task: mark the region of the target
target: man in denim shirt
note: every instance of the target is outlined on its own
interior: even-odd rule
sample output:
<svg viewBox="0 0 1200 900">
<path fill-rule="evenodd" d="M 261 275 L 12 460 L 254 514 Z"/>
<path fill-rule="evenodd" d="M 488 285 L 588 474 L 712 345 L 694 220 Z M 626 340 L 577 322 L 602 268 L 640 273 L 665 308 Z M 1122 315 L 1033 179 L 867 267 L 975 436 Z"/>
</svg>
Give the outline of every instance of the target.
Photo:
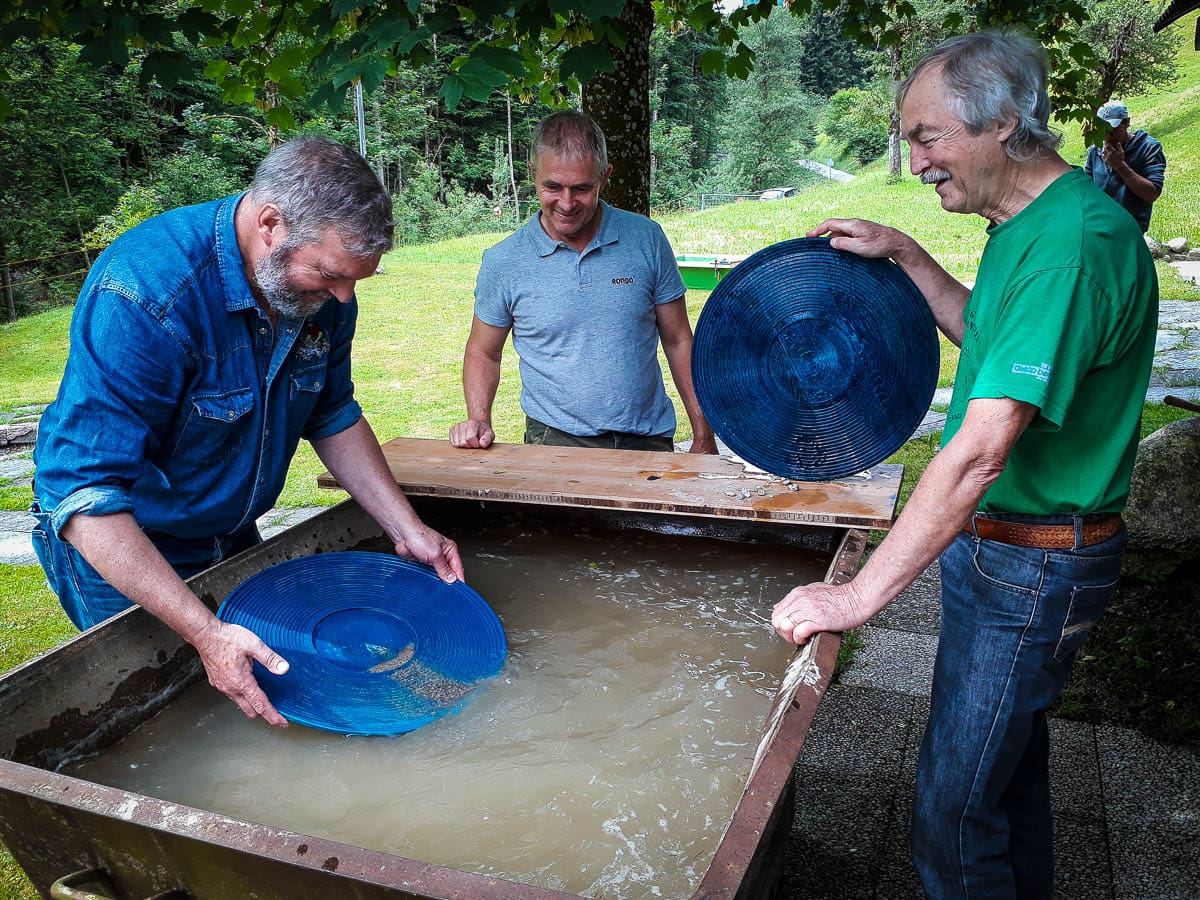
<svg viewBox="0 0 1200 900">
<path fill-rule="evenodd" d="M 211 684 L 229 696 L 248 716 L 286 725 L 252 677 L 254 659 L 280 675 L 288 664 L 247 629 L 219 621 L 182 580 L 259 541 L 255 520 L 275 504 L 300 438 L 309 440 L 326 466 L 394 541 L 398 553 L 433 566 L 447 582 L 463 576 L 457 545 L 423 524 L 391 477 L 377 440 L 354 397 L 349 354 L 357 315 L 354 282 L 375 273 L 381 254 L 393 245 L 392 202 L 365 162 L 352 150 L 328 139 L 310 136 L 288 142 L 267 155 L 247 193 L 157 216 L 126 233 L 98 258 L 84 285 L 72 321 L 70 354 L 57 398 L 42 417 L 36 453 L 34 548 L 61 603 L 78 628 L 90 628 L 136 602 L 197 648 Z"/>
</svg>

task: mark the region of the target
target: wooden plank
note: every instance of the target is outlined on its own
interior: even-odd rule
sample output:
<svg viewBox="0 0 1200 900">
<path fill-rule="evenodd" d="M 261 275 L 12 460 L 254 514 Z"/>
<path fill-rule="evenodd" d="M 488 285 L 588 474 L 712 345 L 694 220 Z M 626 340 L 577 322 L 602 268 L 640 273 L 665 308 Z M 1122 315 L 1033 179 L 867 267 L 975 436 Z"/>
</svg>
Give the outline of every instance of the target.
<svg viewBox="0 0 1200 900">
<path fill-rule="evenodd" d="M 857 475 L 831 482 L 792 482 L 763 473 L 729 457 L 681 453 L 608 450 L 498 443 L 485 450 L 454 449 L 447 440 L 397 438 L 382 445 L 387 462 L 397 482 L 408 494 L 599 508 L 620 508 L 656 512 L 862 528 L 889 528 L 894 518 L 903 469 L 901 465 L 879 465 Z M 327 472 L 317 479 L 321 487 L 338 488 L 336 480 Z"/>
</svg>

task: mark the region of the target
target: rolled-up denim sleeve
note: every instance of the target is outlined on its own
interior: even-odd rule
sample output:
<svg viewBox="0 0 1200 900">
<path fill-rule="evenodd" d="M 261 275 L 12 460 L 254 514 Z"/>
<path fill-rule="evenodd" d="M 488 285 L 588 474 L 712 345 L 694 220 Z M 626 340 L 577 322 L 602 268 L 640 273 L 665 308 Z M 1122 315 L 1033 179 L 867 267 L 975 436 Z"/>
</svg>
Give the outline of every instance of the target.
<svg viewBox="0 0 1200 900">
<path fill-rule="evenodd" d="M 73 492 L 57 505 L 49 516 L 49 521 L 56 536 L 61 537 L 62 528 L 73 515 L 80 514 L 100 516 L 133 511 L 134 507 L 129 490 L 115 485 L 100 485 L 92 487 L 86 487 Z"/>
<path fill-rule="evenodd" d="M 134 510 L 130 487 L 145 472 L 148 449 L 158 444 L 176 413 L 183 369 L 179 358 L 187 354 L 175 336 L 133 295 L 118 289 L 100 288 L 80 297 L 71 326 L 71 349 L 57 399 L 41 420 L 35 457 L 37 498 L 57 534 L 73 514 L 103 515 Z"/>
<path fill-rule="evenodd" d="M 351 346 L 356 327 L 357 311 L 357 299 L 345 304 L 339 303 L 330 337 L 330 347 L 324 388 L 316 405 L 304 426 L 303 437 L 311 442 L 340 432 L 355 424 L 362 415 L 361 407 L 355 398 L 351 369 Z"/>
</svg>

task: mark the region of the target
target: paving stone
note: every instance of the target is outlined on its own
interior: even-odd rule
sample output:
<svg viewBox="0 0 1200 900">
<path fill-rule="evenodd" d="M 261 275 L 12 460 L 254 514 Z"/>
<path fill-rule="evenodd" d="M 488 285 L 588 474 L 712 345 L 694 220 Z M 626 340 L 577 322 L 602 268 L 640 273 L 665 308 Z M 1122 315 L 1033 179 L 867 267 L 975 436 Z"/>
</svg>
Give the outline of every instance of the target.
<svg viewBox="0 0 1200 900">
<path fill-rule="evenodd" d="M 1162 403 L 1166 395 L 1171 395 L 1195 402 L 1200 402 L 1200 386 L 1187 386 L 1169 387 L 1160 385 L 1150 387 L 1147 392 L 1147 401 Z"/>
<path fill-rule="evenodd" d="M 0 530 L 0 564 L 15 565 L 37 565 L 38 561 L 34 552 L 31 538 L 29 532 L 16 532 Z"/>
<path fill-rule="evenodd" d="M 1188 370 L 1200 368 L 1200 349 L 1192 348 L 1183 348 L 1156 353 L 1154 357 L 1154 367 L 1168 367 L 1178 370 Z"/>
<path fill-rule="evenodd" d="M 794 822 L 787 845 L 785 870 L 778 894 L 778 898 L 816 900 L 875 899 L 880 857 L 886 845 L 888 818 L 887 792 L 895 790 L 896 771 L 882 772 L 868 780 L 850 771 L 799 764 L 796 769 L 798 786 Z"/>
<path fill-rule="evenodd" d="M 930 410 L 925 416 L 914 432 L 912 437 L 918 437 L 943 430 L 947 414 Z"/>
<path fill-rule="evenodd" d="M 12 482 L 31 481 L 34 471 L 34 465 L 32 460 L 26 456 L 11 456 L 0 460 L 0 479 L 7 479 Z"/>
<path fill-rule="evenodd" d="M 1196 351 L 1197 361 L 1198 366 L 1190 368 L 1174 368 L 1166 370 L 1162 375 L 1162 382 L 1169 387 L 1187 387 L 1200 386 L 1200 351 Z"/>
<path fill-rule="evenodd" d="M 881 856 L 888 844 L 891 808 L 899 792 L 911 789 L 902 782 L 903 757 L 908 740 L 914 700 L 901 694 L 834 685 L 821 704 L 797 764 L 796 819 L 789 837 L 786 869 L 779 898 L 876 898 Z"/>
<path fill-rule="evenodd" d="M 29 512 L 12 510 L 0 510 L 0 532 L 31 532 L 37 521 Z"/>
<path fill-rule="evenodd" d="M 1200 328 L 1200 303 L 1193 301 L 1182 301 L 1175 300 L 1159 302 L 1159 329 L 1169 326 L 1173 328 Z"/>
<path fill-rule="evenodd" d="M 1103 833 L 1104 799 L 1101 788 L 1099 760 L 1094 727 L 1087 723 L 1051 717 L 1048 721 L 1051 751 L 1050 771 L 1052 802 L 1055 815 L 1065 820 L 1097 823 Z"/>
<path fill-rule="evenodd" d="M 831 686 L 821 704 L 805 741 L 800 758 L 814 765 L 825 765 L 869 774 L 881 765 L 888 767 L 902 759 L 908 738 L 908 725 L 916 699 L 900 693 L 867 689 L 838 682 Z"/>
<path fill-rule="evenodd" d="M 1126 729 L 1099 726 L 1096 732 L 1116 898 L 1175 900 L 1194 900 L 1200 883 L 1200 752 L 1163 744 Z"/>
<path fill-rule="evenodd" d="M 928 698 L 915 698 L 909 719 L 900 775 L 889 816 L 887 842 L 881 862 L 877 898 L 898 898 L 902 900 L 923 898 L 924 892 L 912 861 L 911 848 L 911 821 L 915 792 L 917 762 L 929 710 Z"/>
<path fill-rule="evenodd" d="M 876 615 L 869 624 L 875 627 L 934 635 L 938 633 L 940 625 L 940 565 L 936 561 L 895 599 Z"/>
<path fill-rule="evenodd" d="M 1113 900 L 1115 895 L 1109 868 L 1109 849 L 1103 820 L 1085 819 L 1054 814 L 1055 894 L 1056 900 Z"/>
<path fill-rule="evenodd" d="M 1185 335 L 1183 331 L 1167 330 L 1160 329 L 1157 333 L 1156 338 L 1155 353 L 1176 348 L 1185 342 Z"/>
<path fill-rule="evenodd" d="M 930 692 L 937 644 L 937 636 L 875 627 L 868 625 L 859 630 L 864 645 L 856 653 L 852 664 L 841 676 L 842 683 L 846 685 L 880 689 L 918 696 L 928 696 Z"/>
</svg>

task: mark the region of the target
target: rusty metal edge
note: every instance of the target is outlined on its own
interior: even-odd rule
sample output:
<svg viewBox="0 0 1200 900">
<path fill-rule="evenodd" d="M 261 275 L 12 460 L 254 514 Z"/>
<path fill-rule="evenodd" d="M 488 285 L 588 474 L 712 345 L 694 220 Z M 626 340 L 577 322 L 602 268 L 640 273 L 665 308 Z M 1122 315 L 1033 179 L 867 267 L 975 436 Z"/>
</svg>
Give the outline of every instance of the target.
<svg viewBox="0 0 1200 900">
<path fill-rule="evenodd" d="M 337 858 L 337 876 L 386 888 L 418 892 L 432 900 L 457 900 L 464 897 L 512 898 L 516 900 L 562 900 L 576 895 L 487 875 L 473 873 L 230 817 L 184 804 L 169 802 L 0 759 L 0 779 L 5 791 L 68 810 L 79 810 L 100 818 L 202 842 L 279 863 L 328 875 L 322 861 Z M 9 848 L 17 857 L 20 847 Z"/>
<path fill-rule="evenodd" d="M 816 681 L 800 676 L 790 680 L 785 675 L 766 721 L 762 741 L 767 748 L 756 761 L 727 829 L 692 900 L 731 900 L 747 893 L 746 874 L 755 863 L 756 852 L 764 852 L 771 843 L 762 839 L 773 818 L 816 712 L 832 677 L 841 641 L 841 634 L 821 633 L 794 654 L 788 668 L 815 664 Z M 826 583 L 841 584 L 852 578 L 861 561 L 868 535 L 864 530 L 852 529 L 845 534 L 824 578 Z"/>
</svg>

